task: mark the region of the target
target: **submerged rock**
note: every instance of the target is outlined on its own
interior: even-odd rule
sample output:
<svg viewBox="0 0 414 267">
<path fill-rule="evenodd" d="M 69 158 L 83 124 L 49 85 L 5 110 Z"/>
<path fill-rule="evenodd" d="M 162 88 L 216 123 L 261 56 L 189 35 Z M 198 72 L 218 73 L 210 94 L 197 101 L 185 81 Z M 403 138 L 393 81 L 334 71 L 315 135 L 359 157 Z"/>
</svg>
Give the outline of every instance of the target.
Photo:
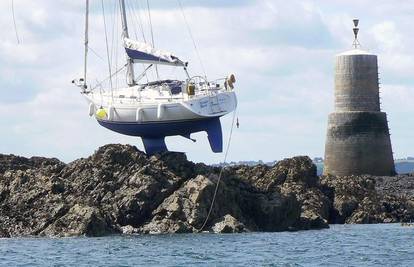
<svg viewBox="0 0 414 267">
<path fill-rule="evenodd" d="M 316 168 L 308 157 L 298 157 L 282 160 L 272 167 L 262 165 L 250 167 L 246 166 L 229 167 L 224 170 L 210 216 L 207 218 L 218 180 L 220 169 L 188 161 L 183 153 L 166 153 L 149 157 L 134 146 L 124 145 L 107 145 L 98 149 L 92 156 L 66 164 L 56 159 L 33 157 L 29 159 L 12 155 L 0 155 L 0 237 L 10 237 L 35 235 L 56 236 L 99 236 L 117 233 L 133 234 L 142 233 L 181 233 L 205 231 L 227 233 L 250 231 L 277 231 L 326 228 L 329 223 L 355 223 L 398 222 L 414 220 L 414 184 L 412 176 L 384 177 L 357 176 L 353 177 L 317 177 Z"/>
</svg>

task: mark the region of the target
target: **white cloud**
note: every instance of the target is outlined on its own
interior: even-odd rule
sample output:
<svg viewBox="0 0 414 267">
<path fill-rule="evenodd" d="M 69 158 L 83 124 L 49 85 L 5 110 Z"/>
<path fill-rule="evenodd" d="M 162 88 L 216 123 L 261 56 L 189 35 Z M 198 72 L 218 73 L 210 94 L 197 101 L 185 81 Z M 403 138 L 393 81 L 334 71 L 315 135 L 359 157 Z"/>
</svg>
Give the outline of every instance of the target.
<svg viewBox="0 0 414 267">
<path fill-rule="evenodd" d="M 400 7 L 387 1 L 379 1 L 373 7 L 371 1 L 297 1 L 269 1 L 261 0 L 238 6 L 227 7 L 201 6 L 193 5 L 184 9 L 209 78 L 221 78 L 230 73 L 236 73 L 241 129 L 235 129 L 229 160 L 263 159 L 268 161 L 298 154 L 323 155 L 327 117 L 333 109 L 333 62 L 335 54 L 350 47 L 352 40 L 352 18 L 360 15 L 360 38 L 364 48 L 378 53 L 383 87 L 383 108 L 389 113 L 394 149 L 397 155 L 406 156 L 414 143 L 405 134 L 413 129 L 405 120 L 412 113 L 413 83 L 411 76 L 414 62 L 410 51 L 414 44 L 414 38 L 411 34 L 410 5 L 404 4 Z M 71 79 L 82 75 L 83 47 L 83 1 L 27 1 L 15 1 L 17 25 L 22 44 L 17 46 L 8 1 L 0 2 L 0 23 L 5 29 L 0 39 L 0 101 L 1 134 L 0 152 L 28 155 L 39 154 L 69 160 L 90 154 L 97 146 L 107 143 L 128 143 L 142 145 L 138 139 L 119 135 L 102 128 L 92 119 L 87 116 L 87 107 L 77 89 L 69 83 Z M 190 73 L 200 73 L 201 69 L 179 9 L 152 9 L 152 15 L 156 45 L 190 61 Z M 195 144 L 180 137 L 168 138 L 167 143 L 172 150 L 187 151 L 189 158 L 196 161 L 215 162 L 222 160 L 223 155 L 211 154 L 205 133 L 193 135 L 199 140 Z M 100 5 L 95 5 L 91 14 L 91 47 L 105 58 L 105 46 Z M 90 52 L 89 71 L 91 81 L 107 77 L 107 64 Z M 117 32 L 114 39 L 117 49 L 113 51 L 113 65 L 121 66 L 124 60 Z M 226 140 L 231 120 L 231 115 L 222 119 Z M 162 73 L 180 77 L 180 70 L 163 69 Z M 107 24 L 113 25 L 114 18 L 107 7 Z M 138 24 L 133 26 L 131 20 L 131 33 L 140 36 Z M 148 23 L 146 12 L 141 12 L 145 27 Z M 124 78 L 120 76 L 118 83 L 122 83 Z"/>
<path fill-rule="evenodd" d="M 372 30 L 375 40 L 381 48 L 383 50 L 392 50 L 401 49 L 403 46 L 402 39 L 400 34 L 397 30 L 394 22 L 390 21 L 386 21 L 381 23 L 374 26 Z"/>
</svg>

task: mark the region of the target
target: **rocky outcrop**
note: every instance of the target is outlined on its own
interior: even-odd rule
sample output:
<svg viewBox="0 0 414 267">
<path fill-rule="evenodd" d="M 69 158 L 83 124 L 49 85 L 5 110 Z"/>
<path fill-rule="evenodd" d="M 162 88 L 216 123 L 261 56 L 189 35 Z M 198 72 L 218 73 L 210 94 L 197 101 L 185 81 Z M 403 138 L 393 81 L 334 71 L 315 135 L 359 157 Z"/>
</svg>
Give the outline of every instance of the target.
<svg viewBox="0 0 414 267">
<path fill-rule="evenodd" d="M 329 223 L 364 223 L 409 221 L 414 219 L 413 202 L 414 184 L 411 176 L 383 177 L 317 177 L 315 167 L 307 156 L 282 160 L 272 167 L 261 165 L 252 167 L 244 166 L 224 168 L 220 183 L 218 179 L 220 168 L 189 162 L 183 153 L 167 153 L 149 157 L 134 146 L 122 145 L 108 145 L 98 149 L 92 156 L 66 164 L 58 160 L 36 157 L 26 158 L 9 155 L 0 155 L 0 237 L 10 237 L 36 235 L 51 236 L 98 236 L 117 233 L 131 234 L 144 233 L 180 233 L 206 231 L 221 233 L 231 233 L 249 231 L 277 231 L 326 228 Z M 218 188 L 213 209 L 209 210 L 218 183 Z"/>
<path fill-rule="evenodd" d="M 115 232 L 111 225 L 106 222 L 101 213 L 99 209 L 95 207 L 83 206 L 76 204 L 70 208 L 66 214 L 59 218 L 47 227 L 42 231 L 41 230 L 40 235 L 55 236 L 76 236 L 80 235 L 95 236 L 99 236 Z"/>
<path fill-rule="evenodd" d="M 269 167 L 262 165 L 251 167 L 237 167 L 235 173 L 262 192 L 277 192 L 284 196 L 294 196 L 300 205 L 300 211 L 299 220 L 295 223 L 295 228 L 300 229 L 328 228 L 328 222 L 330 202 L 328 198 L 324 195 L 320 189 L 319 179 L 316 174 L 316 167 L 309 157 L 295 157 L 290 159 L 286 159 L 279 162 L 273 167 Z"/>
<path fill-rule="evenodd" d="M 91 157 L 65 164 L 55 159 L 32 158 L 28 159 L 14 156 L 1 156 L 0 187 L 0 236 L 26 236 L 31 235 L 64 236 L 82 235 L 97 236 L 115 233 L 163 233 L 196 232 L 200 230 L 214 231 L 211 229 L 224 217 L 224 223 L 231 223 L 226 216 L 230 216 L 252 231 L 278 231 L 296 229 L 300 213 L 300 204 L 293 195 L 283 194 L 276 190 L 264 191 L 237 175 L 235 170 L 231 170 L 222 177 L 211 214 L 207 219 L 217 182 L 219 169 L 187 161 L 183 153 L 167 153 L 150 157 L 132 146 L 125 145 L 108 145 L 98 149 Z M 239 231 L 241 227 L 236 227 L 233 231 Z"/>
<path fill-rule="evenodd" d="M 182 187 L 167 198 L 164 201 L 152 214 L 152 220 L 142 228 L 142 232 L 149 233 L 182 232 L 196 232 L 209 229 L 214 221 L 218 218 L 222 218 L 229 215 L 244 223 L 248 229 L 259 231 L 279 231 L 291 229 L 298 218 L 300 207 L 296 200 L 293 196 L 285 196 L 275 192 L 267 193 L 263 193 L 256 190 L 244 181 L 234 177 L 227 177 L 223 179 L 218 189 L 213 208 L 209 217 L 207 217 L 213 197 L 218 177 L 214 175 L 208 177 L 200 175 L 195 178 L 188 180 Z M 207 228 L 202 227 L 206 222 Z"/>
<path fill-rule="evenodd" d="M 334 177 L 330 176 L 321 177 L 321 184 L 325 192 L 330 198 L 332 205 L 330 215 L 330 219 L 331 223 L 377 223 L 408 222 L 414 220 L 414 186 L 413 177 L 408 176 L 386 177 L 360 176 Z"/>
</svg>

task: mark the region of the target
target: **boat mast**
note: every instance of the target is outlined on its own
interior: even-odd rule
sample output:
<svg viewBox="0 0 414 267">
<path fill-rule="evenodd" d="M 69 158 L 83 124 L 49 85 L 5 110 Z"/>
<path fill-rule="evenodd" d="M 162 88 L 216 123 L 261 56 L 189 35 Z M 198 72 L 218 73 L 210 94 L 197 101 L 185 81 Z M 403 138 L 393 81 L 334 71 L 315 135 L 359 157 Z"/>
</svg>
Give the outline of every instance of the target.
<svg viewBox="0 0 414 267">
<path fill-rule="evenodd" d="M 89 0 L 86 0 L 86 4 L 85 21 L 85 27 L 84 46 L 84 69 L 83 86 L 83 90 L 86 90 L 87 88 L 87 63 L 88 47 L 89 37 L 88 39 L 89 25 Z"/>
<path fill-rule="evenodd" d="M 123 31 L 123 37 L 125 38 L 129 38 L 127 20 L 126 15 L 125 0 L 119 0 L 121 12 L 121 16 Z M 129 86 L 131 86 L 135 85 L 134 74 L 133 60 L 129 57 L 127 55 L 127 82 Z"/>
</svg>

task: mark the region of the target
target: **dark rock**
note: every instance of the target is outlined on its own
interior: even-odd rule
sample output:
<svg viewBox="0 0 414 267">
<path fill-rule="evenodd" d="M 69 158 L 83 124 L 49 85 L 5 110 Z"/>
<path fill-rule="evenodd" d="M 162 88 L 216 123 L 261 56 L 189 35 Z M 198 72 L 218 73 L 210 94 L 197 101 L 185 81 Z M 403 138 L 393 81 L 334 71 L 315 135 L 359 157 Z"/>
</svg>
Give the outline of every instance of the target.
<svg viewBox="0 0 414 267">
<path fill-rule="evenodd" d="M 243 181 L 233 177 L 229 178 L 223 179 L 220 184 L 211 214 L 204 228 L 202 227 L 207 218 L 208 213 L 212 202 L 217 180 L 217 176 L 207 177 L 200 175 L 195 178 L 188 181 L 178 190 L 168 197 L 164 201 L 153 213 L 153 217 L 150 223 L 144 226 L 142 231 L 146 233 L 154 233 L 197 232 L 201 230 L 211 230 L 212 224 L 217 218 L 221 218 L 226 215 L 230 215 L 247 225 L 249 229 L 269 231 L 280 231 L 290 229 L 297 220 L 300 212 L 300 207 L 295 198 L 291 196 L 287 197 L 275 192 L 264 194 L 258 192 Z"/>
<path fill-rule="evenodd" d="M 328 224 L 330 201 L 319 188 L 319 179 L 316 174 L 316 167 L 309 157 L 295 157 L 290 159 L 286 159 L 278 162 L 275 166 L 271 167 L 264 165 L 259 165 L 251 167 L 245 166 L 235 167 L 231 170 L 235 176 L 239 177 L 262 194 L 263 195 L 257 198 L 259 200 L 265 195 L 278 194 L 290 200 L 291 205 L 283 204 L 291 214 L 288 218 L 296 218 L 294 225 L 288 223 L 284 226 L 290 229 L 304 229 L 327 228 Z M 261 228 L 270 231 L 280 230 L 281 228 L 275 230 L 274 226 L 268 228 L 261 224 Z M 299 213 L 295 216 L 296 211 L 294 201 L 299 207 Z M 280 221 L 277 223 L 268 223 L 269 226 L 274 225 L 280 225 Z M 270 215 L 266 214 L 262 217 L 268 219 Z M 261 201 L 254 201 L 258 203 Z"/>
<path fill-rule="evenodd" d="M 270 171 L 269 175 L 273 176 L 279 185 L 281 192 L 286 195 L 294 195 L 301 205 L 301 210 L 300 219 L 296 226 L 299 229 L 313 229 L 328 228 L 328 223 L 330 202 L 320 189 L 319 180 L 316 174 L 316 166 L 314 165 L 309 157 L 295 157 L 291 159 L 286 159 L 277 163 Z"/>
<path fill-rule="evenodd" d="M 95 208 L 96 207 L 83 206 L 76 204 L 63 216 L 58 219 L 41 232 L 40 231 L 40 235 L 55 236 L 77 236 L 81 235 L 92 236 L 101 236 L 105 235 L 109 233 L 115 232 L 113 228 L 109 225 L 107 223 L 100 213 L 99 209 Z"/>
<path fill-rule="evenodd" d="M 167 233 L 190 232 L 197 231 L 197 227 L 201 227 L 208 212 L 210 202 L 214 193 L 214 183 L 210 181 L 211 180 L 201 175 L 188 181 L 178 190 L 164 200 L 152 214 L 152 220 L 147 224 L 143 226 L 142 231 L 146 233 Z"/>
<path fill-rule="evenodd" d="M 33 157 L 29 159 L 12 155 L 0 155 L 0 237 L 11 237 L 37 235 L 56 236 L 72 236 L 77 235 L 98 236 L 116 233 L 134 234 L 141 233 L 180 233 L 204 231 L 225 232 L 258 231 L 276 231 L 325 228 L 330 223 L 353 223 L 408 222 L 414 220 L 414 187 L 413 176 L 379 177 L 364 176 L 346 177 L 317 177 L 316 168 L 308 157 L 297 157 L 281 161 L 272 167 L 262 165 L 250 167 L 240 166 L 225 168 L 220 183 L 217 179 L 221 169 L 187 161 L 185 154 L 169 152 L 149 157 L 134 146 L 124 145 L 107 145 L 100 148 L 90 157 L 65 164 L 56 159 Z M 218 191 L 209 217 L 209 212 L 218 183 Z"/>
<path fill-rule="evenodd" d="M 307 187 L 315 187 L 318 182 L 318 178 L 316 174 L 316 167 L 310 158 L 306 156 L 301 156 L 279 161 L 271 170 L 270 175 L 273 176 L 278 183 L 279 184 L 287 183 L 300 184 Z"/>
<path fill-rule="evenodd" d="M 30 169 L 35 169 L 44 170 L 48 172 L 57 172 L 61 170 L 65 165 L 65 164 L 57 159 L 53 158 L 52 159 L 40 157 L 36 157 L 26 158 L 18 156 L 12 155 L 0 155 L 0 174 L 6 172 L 4 171 L 19 170 L 24 171 Z"/>
<path fill-rule="evenodd" d="M 2 236 L 46 235 L 51 236 L 89 235 L 94 236 L 115 233 L 163 233 L 196 232 L 200 230 L 212 231 L 212 227 L 221 219 L 231 216 L 247 228 L 254 231 L 282 231 L 302 228 L 304 201 L 295 195 L 292 183 L 297 183 L 303 192 L 306 187 L 313 186 L 315 177 L 301 177 L 314 172 L 314 166 L 308 163 L 308 158 L 296 158 L 291 162 L 287 160 L 274 167 L 232 168 L 224 171 L 210 216 L 207 218 L 217 183 L 219 169 L 189 162 L 183 153 L 166 153 L 149 157 L 135 147 L 126 145 L 108 145 L 98 149 L 93 155 L 85 159 L 80 159 L 66 165 L 54 159 L 33 158 L 29 159 L 12 156 L 1 156 L 2 162 L 7 162 L 7 167 L 2 169 L 0 181 L 0 232 Z M 308 224 L 305 228 L 312 228 L 315 224 Z M 297 170 L 292 169 L 298 164 Z"/>
<path fill-rule="evenodd" d="M 413 205 L 414 195 L 413 178 L 410 176 L 384 177 L 366 176 L 333 177 L 333 176 L 322 177 L 321 183 L 333 203 L 330 218 L 330 223 L 373 223 L 396 222 L 408 222 L 414 220 L 414 212 Z"/>
</svg>

